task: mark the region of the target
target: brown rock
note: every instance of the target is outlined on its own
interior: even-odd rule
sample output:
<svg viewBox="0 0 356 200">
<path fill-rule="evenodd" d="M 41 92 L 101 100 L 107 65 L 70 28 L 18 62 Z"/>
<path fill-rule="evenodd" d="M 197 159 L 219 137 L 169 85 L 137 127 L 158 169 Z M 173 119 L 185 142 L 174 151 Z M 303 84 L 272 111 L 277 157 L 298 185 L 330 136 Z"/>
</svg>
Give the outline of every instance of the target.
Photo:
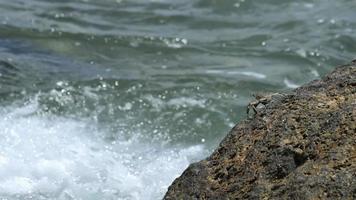
<svg viewBox="0 0 356 200">
<path fill-rule="evenodd" d="M 285 95 L 274 103 L 269 103 L 255 115 L 253 119 L 242 121 L 232 129 L 211 156 L 197 163 L 191 164 L 180 177 L 175 180 L 163 199 L 300 199 L 356 199 L 356 63 L 351 64 L 339 67 L 321 80 L 317 80 L 299 88 L 289 95 Z"/>
</svg>

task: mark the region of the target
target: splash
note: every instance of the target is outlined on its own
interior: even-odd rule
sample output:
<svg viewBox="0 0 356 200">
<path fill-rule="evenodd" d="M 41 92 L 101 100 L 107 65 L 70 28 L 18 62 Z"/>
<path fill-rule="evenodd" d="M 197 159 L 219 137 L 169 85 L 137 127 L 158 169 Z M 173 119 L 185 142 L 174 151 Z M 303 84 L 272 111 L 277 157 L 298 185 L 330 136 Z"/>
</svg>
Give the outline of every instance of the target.
<svg viewBox="0 0 356 200">
<path fill-rule="evenodd" d="M 1 199 L 158 199 L 162 197 L 170 184 L 187 166 L 197 155 L 203 155 L 205 150 L 203 146 L 194 146 L 176 149 L 164 147 L 158 144 L 152 144 L 148 141 L 141 141 L 134 137 L 127 139 L 117 139 L 110 141 L 105 140 L 105 131 L 99 130 L 90 120 L 68 118 L 49 115 L 40 115 L 35 113 L 38 108 L 37 102 L 35 101 L 23 106 L 0 108 L 0 195 Z"/>
</svg>

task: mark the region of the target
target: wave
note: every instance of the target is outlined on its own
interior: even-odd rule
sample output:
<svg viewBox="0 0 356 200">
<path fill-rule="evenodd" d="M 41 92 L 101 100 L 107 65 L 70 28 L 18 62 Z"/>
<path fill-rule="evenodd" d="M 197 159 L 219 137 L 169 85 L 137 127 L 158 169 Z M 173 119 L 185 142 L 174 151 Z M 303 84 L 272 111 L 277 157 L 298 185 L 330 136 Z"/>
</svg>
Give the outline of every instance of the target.
<svg viewBox="0 0 356 200">
<path fill-rule="evenodd" d="M 196 145 L 178 149 L 165 147 L 161 145 L 137 139 L 140 133 L 135 133 L 132 137 L 109 140 L 105 139 L 107 132 L 101 130 L 90 120 L 68 118 L 49 115 L 37 115 L 38 102 L 34 100 L 22 106 L 10 106 L 1 108 L 0 127 L 0 197 L 7 199 L 26 199 L 30 198 L 41 199 L 157 199 L 162 197 L 169 185 L 191 161 L 205 154 L 204 146 Z"/>
</svg>

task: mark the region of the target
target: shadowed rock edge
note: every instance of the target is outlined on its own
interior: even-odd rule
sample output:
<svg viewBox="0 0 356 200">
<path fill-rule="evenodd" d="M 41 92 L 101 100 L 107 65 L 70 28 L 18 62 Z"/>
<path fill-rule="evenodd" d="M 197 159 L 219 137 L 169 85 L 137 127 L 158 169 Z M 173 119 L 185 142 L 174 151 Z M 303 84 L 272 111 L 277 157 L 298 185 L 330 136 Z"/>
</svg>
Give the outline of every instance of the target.
<svg viewBox="0 0 356 200">
<path fill-rule="evenodd" d="M 215 151 L 207 158 L 199 162 L 191 164 L 169 187 L 164 199 L 271 199 L 356 199 L 356 66 L 354 62 L 337 68 L 332 72 L 321 79 L 313 81 L 297 89 L 275 102 L 268 103 L 253 119 L 243 121 L 236 125 L 224 139 Z"/>
</svg>

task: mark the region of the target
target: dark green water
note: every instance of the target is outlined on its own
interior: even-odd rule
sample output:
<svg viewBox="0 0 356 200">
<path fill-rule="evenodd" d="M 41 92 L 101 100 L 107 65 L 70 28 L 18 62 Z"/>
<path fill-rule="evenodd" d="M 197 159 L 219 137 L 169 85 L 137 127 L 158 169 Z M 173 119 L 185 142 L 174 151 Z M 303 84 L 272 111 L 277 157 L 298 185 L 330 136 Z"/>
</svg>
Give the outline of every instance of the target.
<svg viewBox="0 0 356 200">
<path fill-rule="evenodd" d="M 0 198 L 8 199 L 160 199 L 171 182 L 192 162 L 207 156 L 234 124 L 245 117 L 246 104 L 252 99 L 251 94 L 258 92 L 278 92 L 289 91 L 298 86 L 324 75 L 338 65 L 346 63 L 356 57 L 356 2 L 352 0 L 329 1 L 325 0 L 304 1 L 272 0 L 257 1 L 247 0 L 150 0 L 84 0 L 80 1 L 72 0 L 18 0 L 10 1 L 0 0 Z"/>
</svg>

